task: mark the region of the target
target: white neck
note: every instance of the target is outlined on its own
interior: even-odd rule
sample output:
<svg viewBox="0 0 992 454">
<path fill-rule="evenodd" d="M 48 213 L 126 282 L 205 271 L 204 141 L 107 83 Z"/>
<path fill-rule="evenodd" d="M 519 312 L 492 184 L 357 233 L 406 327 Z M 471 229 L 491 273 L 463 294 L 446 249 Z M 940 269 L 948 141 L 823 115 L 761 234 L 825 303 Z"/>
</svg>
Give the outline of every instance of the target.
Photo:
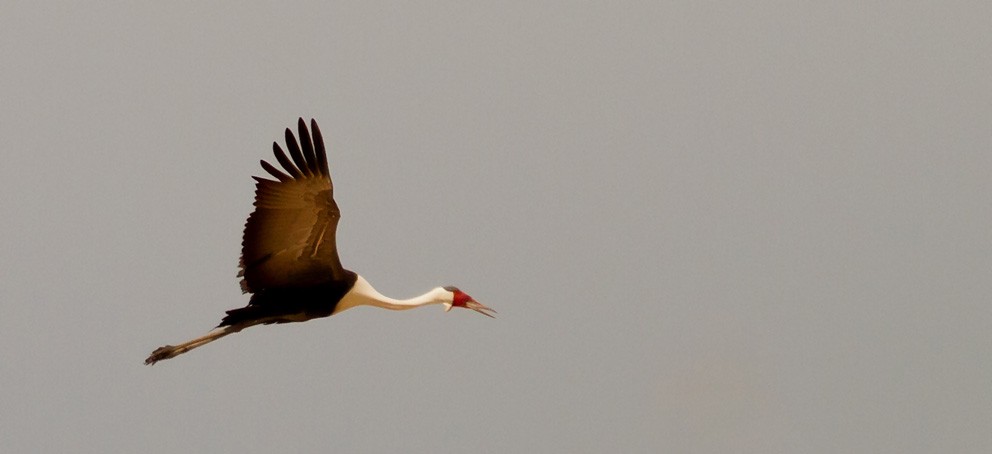
<svg viewBox="0 0 992 454">
<path fill-rule="evenodd" d="M 393 310 L 405 310 L 432 304 L 445 304 L 450 306 L 452 302 L 452 294 L 440 288 L 436 288 L 420 296 L 404 300 L 399 300 L 387 297 L 381 294 L 376 290 L 362 277 L 358 276 L 354 286 L 342 298 L 338 303 L 333 313 L 335 314 L 359 305 L 368 305 Z"/>
</svg>

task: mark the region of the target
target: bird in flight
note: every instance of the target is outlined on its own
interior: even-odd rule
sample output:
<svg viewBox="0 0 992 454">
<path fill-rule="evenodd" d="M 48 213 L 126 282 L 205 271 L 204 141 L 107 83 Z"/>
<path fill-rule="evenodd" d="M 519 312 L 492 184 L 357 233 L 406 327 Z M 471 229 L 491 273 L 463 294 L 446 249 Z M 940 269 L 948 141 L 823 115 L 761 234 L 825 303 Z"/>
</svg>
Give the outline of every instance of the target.
<svg viewBox="0 0 992 454">
<path fill-rule="evenodd" d="M 311 120 L 310 131 L 301 117 L 298 122 L 299 144 L 289 128 L 284 132 L 289 158 L 277 142 L 273 143 L 274 154 L 282 170 L 262 160 L 260 166 L 275 179 L 256 177 L 255 208 L 248 218 L 244 230 L 239 274 L 242 292 L 252 294 L 248 306 L 227 311 L 220 324 L 205 335 L 179 344 L 162 346 L 152 352 L 144 362 L 149 365 L 178 355 L 254 325 L 297 322 L 330 316 L 356 306 L 367 305 L 393 310 L 405 310 L 433 304 L 443 305 L 446 312 L 454 307 L 471 309 L 490 317 L 494 312 L 454 286 L 437 287 L 418 297 L 402 300 L 386 297 L 375 290 L 365 279 L 341 265 L 336 246 L 336 230 L 341 213 L 333 197 L 333 190 L 322 136 L 315 120 Z"/>
</svg>

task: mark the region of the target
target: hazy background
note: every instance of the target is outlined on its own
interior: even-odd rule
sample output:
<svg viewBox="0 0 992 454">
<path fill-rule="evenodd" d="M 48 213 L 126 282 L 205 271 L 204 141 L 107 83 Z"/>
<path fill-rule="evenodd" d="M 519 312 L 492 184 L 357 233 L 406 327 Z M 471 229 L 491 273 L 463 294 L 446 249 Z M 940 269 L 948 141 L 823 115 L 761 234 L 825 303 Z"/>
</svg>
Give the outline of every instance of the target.
<svg viewBox="0 0 992 454">
<path fill-rule="evenodd" d="M 989 452 L 992 448 L 992 183 L 992 2 L 693 2 L 549 2 L 257 3 L 5 2 L 0 8 L 0 133 L 4 163 L 0 169 L 0 448 L 5 452 L 546 452 L 573 453 L 636 452 Z M 141 362 L 153 348 L 203 334 L 229 309 L 245 305 L 235 277 L 243 224 L 252 207 L 253 175 L 298 116 L 317 118 L 326 137 L 343 218 L 338 235 L 342 260 L 388 295 L 409 298 L 437 285 L 455 284 L 500 312 L 498 319 L 435 307 L 400 314 L 366 307 L 305 324 L 255 328 L 151 368 Z"/>
</svg>

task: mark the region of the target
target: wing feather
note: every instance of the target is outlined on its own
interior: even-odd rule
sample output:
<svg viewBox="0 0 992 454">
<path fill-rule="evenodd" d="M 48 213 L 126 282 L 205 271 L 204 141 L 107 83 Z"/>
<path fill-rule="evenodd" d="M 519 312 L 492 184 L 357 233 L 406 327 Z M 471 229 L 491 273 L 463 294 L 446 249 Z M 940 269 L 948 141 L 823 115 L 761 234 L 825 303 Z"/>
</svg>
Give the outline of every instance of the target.
<svg viewBox="0 0 992 454">
<path fill-rule="evenodd" d="M 276 142 L 273 142 L 273 151 L 276 158 L 280 165 L 294 178 L 298 179 L 303 177 L 303 175 L 297 167 L 288 159 L 286 155 Z"/>
<path fill-rule="evenodd" d="M 301 152 L 300 148 L 295 137 L 290 129 L 286 127 L 285 132 L 285 138 L 287 146 L 287 149 L 294 162 L 303 175 L 310 177 L 309 166 Z"/>
<path fill-rule="evenodd" d="M 335 238 L 340 212 L 333 198 L 333 188 L 327 167 L 323 141 L 313 121 L 314 134 L 312 138 L 306 128 L 306 123 L 299 119 L 300 134 L 303 145 L 302 151 L 292 134 L 287 131 L 287 148 L 295 163 L 290 161 L 277 143 L 273 148 L 276 158 L 286 173 L 263 160 L 261 164 L 263 169 L 279 181 L 256 177 L 255 208 L 247 220 L 244 233 L 239 276 L 243 277 L 241 284 L 244 291 L 252 293 L 271 288 L 317 285 L 345 278 L 346 274 L 338 257 Z"/>
<path fill-rule="evenodd" d="M 325 177 L 330 178 L 327 158 L 323 138 L 316 121 L 312 119 L 311 122 L 311 128 L 313 136 L 313 140 L 315 147 L 316 163 L 321 175 Z"/>
<path fill-rule="evenodd" d="M 281 182 L 285 182 L 290 181 L 294 178 L 282 172 L 264 160 L 260 160 L 260 163 L 263 169 L 273 176 L 277 178 Z M 259 177 L 253 177 L 257 180 Z"/>
<path fill-rule="evenodd" d="M 309 133 L 307 133 L 306 124 L 301 117 L 298 122 L 298 127 L 302 152 L 304 158 L 307 164 L 307 173 L 311 176 L 316 176 L 321 175 L 318 168 L 318 162 L 315 155 L 313 144 Z"/>
</svg>

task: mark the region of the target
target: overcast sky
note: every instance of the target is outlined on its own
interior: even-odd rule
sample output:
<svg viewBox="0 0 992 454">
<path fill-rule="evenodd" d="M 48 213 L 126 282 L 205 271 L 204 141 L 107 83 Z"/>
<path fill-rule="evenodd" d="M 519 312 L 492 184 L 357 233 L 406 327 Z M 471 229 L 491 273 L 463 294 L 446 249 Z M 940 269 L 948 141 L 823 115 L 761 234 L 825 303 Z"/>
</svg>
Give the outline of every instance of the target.
<svg viewBox="0 0 992 454">
<path fill-rule="evenodd" d="M 985 1 L 840 2 L 356 2 L 262 3 L 6 2 L 0 9 L 0 133 L 4 165 L 0 169 L 0 445 L 5 452 L 350 452 L 637 453 L 678 452 L 992 452 L 992 77 L 992 3 Z M 297 117 L 316 118 L 325 135 L 342 218 L 337 236 L 342 262 L 388 295 L 407 299 L 438 285 L 456 285 L 500 313 L 495 321 L 470 311 L 433 307 L 399 313 L 364 307 L 303 324 L 256 327 L 150 368 L 141 363 L 153 348 L 198 336 L 217 324 L 225 310 L 246 305 L 235 276 L 244 220 L 252 209 L 253 175 Z"/>
</svg>

